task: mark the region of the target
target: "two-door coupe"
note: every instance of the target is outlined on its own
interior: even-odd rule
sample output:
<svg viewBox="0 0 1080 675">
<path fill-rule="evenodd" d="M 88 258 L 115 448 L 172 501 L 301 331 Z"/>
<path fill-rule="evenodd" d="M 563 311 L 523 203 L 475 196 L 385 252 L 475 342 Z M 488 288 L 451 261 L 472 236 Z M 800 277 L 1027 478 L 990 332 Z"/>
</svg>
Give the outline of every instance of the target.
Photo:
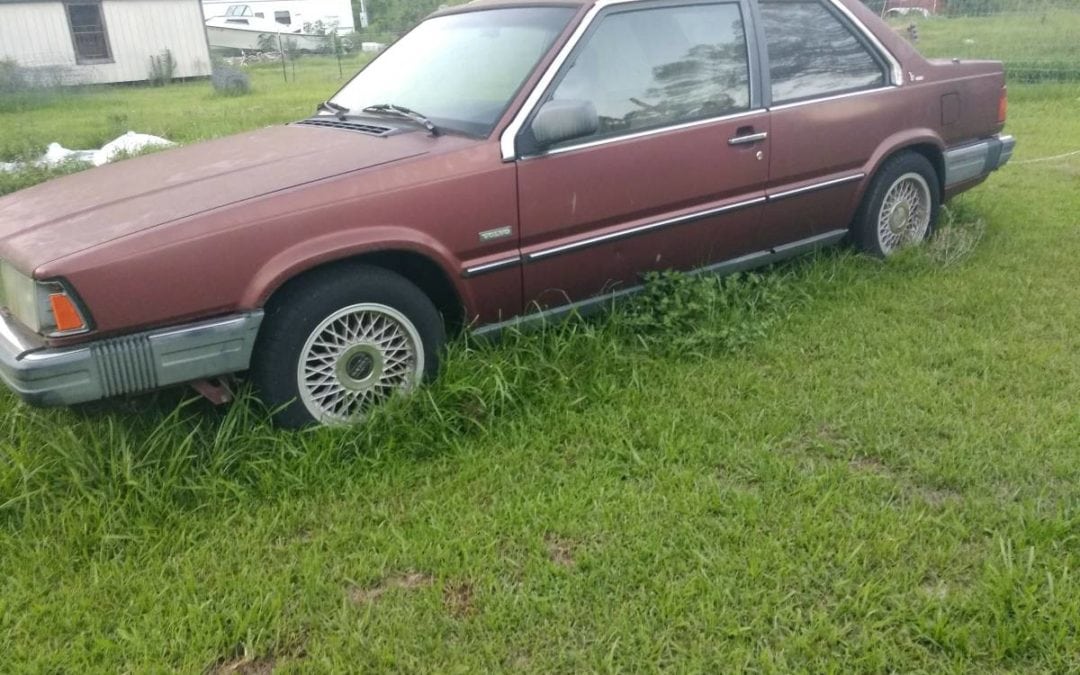
<svg viewBox="0 0 1080 675">
<path fill-rule="evenodd" d="M 927 61 L 858 0 L 484 0 L 436 12 L 371 62 L 309 119 L 121 162 L 49 182 L 0 199 L 0 378 L 31 404 L 69 404 L 244 372 L 283 426 L 357 422 L 374 405 L 436 374 L 445 337 L 454 330 L 496 331 L 510 324 L 596 308 L 639 287 L 642 273 L 663 269 L 727 272 L 759 266 L 847 239 L 872 255 L 886 256 L 931 234 L 942 202 L 978 184 L 1010 158 L 1015 141 L 1002 135 L 1007 101 L 1003 68 L 997 61 Z"/>
</svg>

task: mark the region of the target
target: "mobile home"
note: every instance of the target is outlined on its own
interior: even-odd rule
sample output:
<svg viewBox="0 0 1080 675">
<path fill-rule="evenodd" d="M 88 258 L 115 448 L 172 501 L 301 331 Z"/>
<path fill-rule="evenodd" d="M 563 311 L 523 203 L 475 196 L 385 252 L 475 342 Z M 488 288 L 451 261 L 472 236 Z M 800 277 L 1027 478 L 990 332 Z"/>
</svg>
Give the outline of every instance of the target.
<svg viewBox="0 0 1080 675">
<path fill-rule="evenodd" d="M 212 71 L 200 0 L 0 0 L 0 60 L 12 60 L 29 78 L 46 79 L 58 84 L 94 84 L 144 81 L 150 77 L 151 58 L 168 51 L 175 63 L 174 76 L 180 78 L 206 76 Z"/>
</svg>

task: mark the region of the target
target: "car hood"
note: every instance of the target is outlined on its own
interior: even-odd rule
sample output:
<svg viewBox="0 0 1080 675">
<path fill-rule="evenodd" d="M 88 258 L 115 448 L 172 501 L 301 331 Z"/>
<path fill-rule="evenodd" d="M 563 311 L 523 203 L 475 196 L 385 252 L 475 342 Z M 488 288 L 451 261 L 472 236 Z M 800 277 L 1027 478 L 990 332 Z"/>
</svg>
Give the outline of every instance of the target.
<svg viewBox="0 0 1080 675">
<path fill-rule="evenodd" d="M 242 201 L 308 183 L 425 154 L 436 139 L 415 131 L 382 137 L 346 130 L 288 124 L 135 158 L 70 175 L 0 198 L 0 256 L 28 273 L 49 262 L 137 232 Z"/>
</svg>

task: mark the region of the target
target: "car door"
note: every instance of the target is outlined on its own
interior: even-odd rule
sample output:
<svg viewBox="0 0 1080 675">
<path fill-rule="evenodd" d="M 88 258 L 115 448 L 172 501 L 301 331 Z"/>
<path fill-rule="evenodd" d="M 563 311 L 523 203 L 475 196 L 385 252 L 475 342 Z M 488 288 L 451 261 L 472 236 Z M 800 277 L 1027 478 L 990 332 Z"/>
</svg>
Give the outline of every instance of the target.
<svg viewBox="0 0 1080 675">
<path fill-rule="evenodd" d="M 770 111 L 770 170 L 768 197 L 760 231 L 760 247 L 766 249 L 847 229 L 855 210 L 863 169 L 882 139 L 882 129 L 889 112 L 884 100 L 893 93 L 890 70 L 884 56 L 831 0 L 760 0 L 760 27 L 767 50 Z"/>
<path fill-rule="evenodd" d="M 691 268 L 751 252 L 762 208 L 767 177 L 768 118 L 757 92 L 756 50 L 747 42 L 748 5 L 741 1 L 612 4 L 596 13 L 532 112 L 548 101 L 587 101 L 595 107 L 599 123 L 593 133 L 518 157 L 519 209 L 525 303 L 543 307 L 577 301 L 639 284 L 641 274 L 650 270 Z M 518 138 L 517 149 L 528 147 L 529 121 Z"/>
</svg>

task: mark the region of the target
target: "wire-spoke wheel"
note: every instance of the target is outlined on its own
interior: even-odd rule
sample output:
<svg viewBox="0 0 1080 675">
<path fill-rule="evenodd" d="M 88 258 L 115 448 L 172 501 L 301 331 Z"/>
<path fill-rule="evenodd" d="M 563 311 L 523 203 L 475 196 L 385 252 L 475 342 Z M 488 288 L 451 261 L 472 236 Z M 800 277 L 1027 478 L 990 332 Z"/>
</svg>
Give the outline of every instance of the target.
<svg viewBox="0 0 1080 675">
<path fill-rule="evenodd" d="M 920 174 L 912 172 L 903 175 L 892 184 L 885 196 L 878 214 L 878 236 L 881 249 L 887 256 L 906 246 L 923 241 L 928 233 L 931 217 L 932 200 L 929 184 Z"/>
<path fill-rule="evenodd" d="M 396 395 L 407 394 L 437 374 L 441 352 L 446 340 L 445 326 L 439 311 L 429 297 L 408 279 L 393 271 L 360 264 L 344 263 L 308 274 L 290 283 L 270 300 L 253 356 L 251 377 L 257 393 L 281 427 L 299 428 L 313 424 L 346 425 L 362 423 L 379 405 Z"/>
<path fill-rule="evenodd" d="M 421 379 L 424 368 L 424 356 L 419 335 L 414 325 L 400 312 L 384 305 L 365 303 L 344 308 L 324 319 L 309 336 L 301 352 L 297 370 L 297 382 L 302 402 L 315 420 L 329 424 L 347 424 L 361 421 L 371 408 L 386 401 L 393 394 L 410 392 Z"/>
<path fill-rule="evenodd" d="M 886 258 L 907 247 L 921 243 L 929 237 L 933 230 L 939 214 L 941 195 L 940 181 L 937 170 L 926 156 L 912 151 L 904 151 L 888 159 L 879 169 L 865 194 L 852 225 L 853 242 L 864 252 L 882 258 Z"/>
</svg>

